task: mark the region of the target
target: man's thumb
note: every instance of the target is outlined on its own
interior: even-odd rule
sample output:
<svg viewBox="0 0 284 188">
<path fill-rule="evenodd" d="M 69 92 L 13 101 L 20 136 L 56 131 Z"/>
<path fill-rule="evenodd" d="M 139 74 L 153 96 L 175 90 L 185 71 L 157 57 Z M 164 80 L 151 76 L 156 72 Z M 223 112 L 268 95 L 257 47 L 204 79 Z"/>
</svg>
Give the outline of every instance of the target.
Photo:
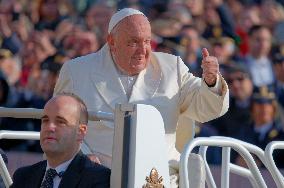
<svg viewBox="0 0 284 188">
<path fill-rule="evenodd" d="M 202 51 L 202 57 L 205 58 L 209 56 L 209 53 L 207 49 L 205 48 L 203 48 Z"/>
</svg>

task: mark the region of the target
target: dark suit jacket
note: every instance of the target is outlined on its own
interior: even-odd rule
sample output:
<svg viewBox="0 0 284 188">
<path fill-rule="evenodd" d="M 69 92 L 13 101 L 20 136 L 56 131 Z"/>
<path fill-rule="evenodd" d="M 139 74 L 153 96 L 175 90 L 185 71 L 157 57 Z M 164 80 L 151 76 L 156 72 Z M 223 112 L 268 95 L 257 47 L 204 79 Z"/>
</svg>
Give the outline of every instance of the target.
<svg viewBox="0 0 284 188">
<path fill-rule="evenodd" d="M 239 131 L 246 128 L 252 121 L 250 109 L 250 104 L 249 104 L 245 107 L 240 107 L 238 106 L 235 98 L 231 97 L 230 98 L 230 104 L 228 112 L 224 115 L 214 120 L 207 123 L 205 124 L 210 124 L 216 129 L 217 129 L 219 135 L 224 136 L 232 137 L 235 138 L 239 135 Z"/>
<path fill-rule="evenodd" d="M 60 183 L 59 188 L 106 188 L 110 187 L 110 170 L 102 165 L 97 164 L 93 162 L 85 155 L 79 152 L 72 161 L 63 175 Z M 17 169 L 13 176 L 13 184 L 10 188 L 39 188 L 43 179 L 46 169 L 47 161 L 42 161 L 33 165 L 24 167 Z"/>
</svg>

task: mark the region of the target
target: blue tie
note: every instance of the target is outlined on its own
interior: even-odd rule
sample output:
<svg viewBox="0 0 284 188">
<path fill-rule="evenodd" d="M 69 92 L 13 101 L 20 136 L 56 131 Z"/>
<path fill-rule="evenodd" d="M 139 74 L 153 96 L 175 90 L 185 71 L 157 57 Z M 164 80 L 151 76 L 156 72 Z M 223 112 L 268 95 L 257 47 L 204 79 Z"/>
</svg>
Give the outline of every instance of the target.
<svg viewBox="0 0 284 188">
<path fill-rule="evenodd" d="M 57 174 L 56 170 L 54 169 L 50 169 L 52 168 L 48 169 L 45 175 L 44 181 L 42 183 L 40 188 L 53 188 L 53 179 Z"/>
</svg>

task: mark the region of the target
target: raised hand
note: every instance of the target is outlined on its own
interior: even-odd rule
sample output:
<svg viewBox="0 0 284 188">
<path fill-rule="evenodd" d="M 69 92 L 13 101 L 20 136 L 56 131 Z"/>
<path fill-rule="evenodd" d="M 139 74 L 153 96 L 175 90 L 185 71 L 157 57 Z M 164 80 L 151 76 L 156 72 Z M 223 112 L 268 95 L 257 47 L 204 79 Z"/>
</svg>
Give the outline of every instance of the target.
<svg viewBox="0 0 284 188">
<path fill-rule="evenodd" d="M 213 86 L 216 84 L 217 77 L 219 72 L 219 66 L 218 61 L 216 57 L 210 56 L 208 50 L 205 48 L 203 48 L 202 51 L 202 55 L 203 57 L 201 67 L 203 70 L 202 77 L 208 86 L 212 87 Z"/>
</svg>

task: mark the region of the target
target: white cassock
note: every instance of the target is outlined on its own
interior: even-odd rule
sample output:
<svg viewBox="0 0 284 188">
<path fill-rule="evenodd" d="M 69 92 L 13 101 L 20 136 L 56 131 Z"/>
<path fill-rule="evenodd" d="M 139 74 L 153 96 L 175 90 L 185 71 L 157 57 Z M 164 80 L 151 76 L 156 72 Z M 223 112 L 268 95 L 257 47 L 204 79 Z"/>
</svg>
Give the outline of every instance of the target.
<svg viewBox="0 0 284 188">
<path fill-rule="evenodd" d="M 154 52 L 151 53 L 151 60 L 146 69 L 139 73 L 133 86 L 130 96 L 128 97 L 119 73 L 111 57 L 107 43 L 102 49 L 97 52 L 65 62 L 60 72 L 59 78 L 55 87 L 54 94 L 65 92 L 70 92 L 79 96 L 86 104 L 89 111 L 101 111 L 114 113 L 115 104 L 120 103 L 146 104 L 155 106 L 160 112 L 163 117 L 168 148 L 169 167 L 177 168 L 180 155 L 175 146 L 176 138 L 176 131 L 178 119 L 182 115 L 185 124 L 189 124 L 194 120 L 200 122 L 205 122 L 221 116 L 228 110 L 229 104 L 229 94 L 227 85 L 222 76 L 218 76 L 218 81 L 215 87 L 209 88 L 203 80 L 188 73 L 188 69 L 179 57 L 164 53 Z M 101 121 L 100 123 L 89 122 L 89 128 L 88 133 L 85 139 L 93 150 L 99 155 L 103 164 L 109 167 L 111 162 L 114 125 L 112 122 Z M 188 129 L 182 132 L 189 133 Z"/>
</svg>

